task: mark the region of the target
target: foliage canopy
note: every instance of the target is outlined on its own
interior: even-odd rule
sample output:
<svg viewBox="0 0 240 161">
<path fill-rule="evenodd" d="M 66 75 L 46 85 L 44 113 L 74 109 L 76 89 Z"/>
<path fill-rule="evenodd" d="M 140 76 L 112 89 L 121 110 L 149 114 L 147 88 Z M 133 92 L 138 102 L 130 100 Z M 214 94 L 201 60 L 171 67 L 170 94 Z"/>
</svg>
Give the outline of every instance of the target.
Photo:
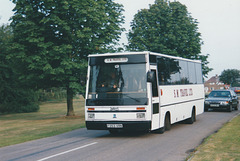
<svg viewBox="0 0 240 161">
<path fill-rule="evenodd" d="M 32 80 L 30 85 L 34 88 L 65 87 L 67 90 L 68 115 L 74 115 L 72 104 L 72 99 L 75 92 L 83 93 L 86 79 L 87 58 L 88 54 L 98 53 L 102 53 L 112 49 L 112 46 L 117 43 L 118 40 L 122 31 L 121 24 L 123 23 L 122 6 L 110 0 L 43 0 L 39 1 L 13 0 L 16 5 L 14 9 L 14 14 L 11 25 L 13 29 L 14 36 L 11 57 L 17 58 L 21 65 L 22 79 Z"/>
<path fill-rule="evenodd" d="M 234 69 L 226 69 L 228 70 L 224 70 L 221 74 L 220 77 L 220 81 L 225 82 L 223 83 L 228 84 L 232 86 L 233 87 L 237 87 L 239 86 L 240 88 L 240 84 L 238 79 L 240 79 L 240 70 Z"/>
<path fill-rule="evenodd" d="M 39 106 L 38 107 L 36 96 L 34 91 L 28 88 L 26 88 L 26 81 L 19 81 L 18 77 L 20 76 L 20 75 L 17 70 L 18 66 L 15 62 L 14 59 L 6 59 L 6 57 L 9 53 L 10 52 L 9 47 L 11 44 L 13 38 L 13 34 L 10 26 L 8 25 L 2 25 L 0 28 L 0 113 L 5 113 L 26 112 L 34 112 L 38 110 Z"/>
<path fill-rule="evenodd" d="M 145 50 L 164 54 L 177 56 L 186 58 L 193 59 L 201 60 L 203 64 L 203 74 L 206 75 L 211 69 L 207 67 L 208 61 L 207 62 L 208 55 L 201 55 L 201 46 L 203 43 L 201 39 L 201 35 L 198 31 L 198 22 L 190 16 L 185 5 L 183 5 L 179 2 L 172 2 L 164 0 L 156 0 L 154 4 L 150 6 L 150 9 L 143 9 L 138 12 L 134 17 L 134 19 L 131 24 L 131 29 L 128 34 L 129 43 L 127 47 L 128 50 L 137 51 L 145 51 Z"/>
</svg>

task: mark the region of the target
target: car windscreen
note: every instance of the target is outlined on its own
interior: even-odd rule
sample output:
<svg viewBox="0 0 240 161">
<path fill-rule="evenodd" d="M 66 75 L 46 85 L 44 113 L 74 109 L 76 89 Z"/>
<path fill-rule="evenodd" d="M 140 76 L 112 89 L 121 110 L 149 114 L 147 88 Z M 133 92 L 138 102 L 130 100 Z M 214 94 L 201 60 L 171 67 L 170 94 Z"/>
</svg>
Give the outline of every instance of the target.
<svg viewBox="0 0 240 161">
<path fill-rule="evenodd" d="M 208 97 L 230 97 L 231 95 L 232 94 L 228 91 L 212 91 L 209 95 Z"/>
</svg>

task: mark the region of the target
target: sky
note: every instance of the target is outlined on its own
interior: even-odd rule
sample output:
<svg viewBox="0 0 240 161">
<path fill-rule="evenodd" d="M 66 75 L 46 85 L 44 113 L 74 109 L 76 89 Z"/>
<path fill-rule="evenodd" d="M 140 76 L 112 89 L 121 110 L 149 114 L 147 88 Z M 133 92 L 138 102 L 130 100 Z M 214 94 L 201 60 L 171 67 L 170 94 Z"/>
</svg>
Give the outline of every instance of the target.
<svg viewBox="0 0 240 161">
<path fill-rule="evenodd" d="M 178 1 L 186 6 L 188 11 L 193 18 L 197 20 L 200 34 L 201 32 L 203 43 L 201 51 L 203 55 L 210 54 L 208 61 L 210 62 L 209 67 L 213 68 L 213 71 L 209 72 L 208 77 L 209 78 L 216 75 L 220 75 L 223 70 L 230 69 L 236 69 L 240 70 L 240 0 L 176 0 Z M 125 24 L 122 26 L 127 30 L 122 35 L 120 43 L 127 43 L 126 33 L 130 28 L 130 23 L 133 19 L 133 16 L 140 10 L 145 8 L 149 9 L 149 4 L 154 4 L 154 0 L 113 0 L 118 3 L 123 4 L 125 10 L 124 14 L 125 18 Z M 14 7 L 13 3 L 9 0 L 0 0 L 0 25 L 10 23 L 9 19 L 13 14 L 12 10 Z"/>
</svg>

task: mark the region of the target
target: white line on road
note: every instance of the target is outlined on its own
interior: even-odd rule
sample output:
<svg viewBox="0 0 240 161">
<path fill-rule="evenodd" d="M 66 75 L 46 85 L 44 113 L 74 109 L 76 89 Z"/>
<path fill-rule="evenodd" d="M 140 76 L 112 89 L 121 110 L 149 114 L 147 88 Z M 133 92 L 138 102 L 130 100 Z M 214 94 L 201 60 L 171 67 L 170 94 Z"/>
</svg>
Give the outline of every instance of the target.
<svg viewBox="0 0 240 161">
<path fill-rule="evenodd" d="M 43 161 L 54 157 L 68 153 L 74 151 L 87 147 L 98 143 L 96 142 L 91 143 L 80 147 L 78 147 L 73 149 L 63 152 L 50 156 L 46 157 L 42 159 L 36 161 Z"/>
</svg>

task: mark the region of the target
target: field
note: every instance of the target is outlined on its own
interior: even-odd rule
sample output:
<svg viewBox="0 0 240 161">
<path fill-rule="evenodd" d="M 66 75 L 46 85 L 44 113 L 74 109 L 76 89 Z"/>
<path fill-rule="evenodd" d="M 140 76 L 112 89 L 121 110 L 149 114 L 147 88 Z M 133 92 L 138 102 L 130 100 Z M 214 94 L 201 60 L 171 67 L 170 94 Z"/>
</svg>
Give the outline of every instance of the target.
<svg viewBox="0 0 240 161">
<path fill-rule="evenodd" d="M 0 147 L 6 146 L 23 142 L 37 139 L 51 136 L 55 135 L 76 129 L 83 127 L 85 127 L 84 118 L 84 99 L 83 98 L 79 99 L 74 99 L 74 105 L 75 117 L 66 117 L 67 110 L 67 106 L 66 102 L 49 102 L 41 104 L 39 112 L 29 113 L 14 114 L 0 115 Z"/>
</svg>

